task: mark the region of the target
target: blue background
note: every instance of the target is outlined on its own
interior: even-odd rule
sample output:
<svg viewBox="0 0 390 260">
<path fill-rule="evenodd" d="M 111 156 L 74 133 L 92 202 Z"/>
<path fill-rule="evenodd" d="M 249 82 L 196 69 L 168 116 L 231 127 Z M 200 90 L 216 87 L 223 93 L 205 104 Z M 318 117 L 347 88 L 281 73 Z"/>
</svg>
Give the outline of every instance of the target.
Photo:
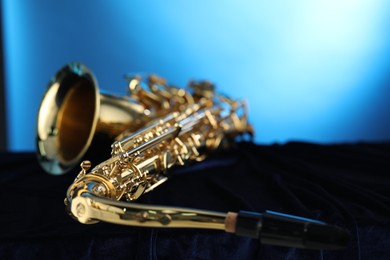
<svg viewBox="0 0 390 260">
<path fill-rule="evenodd" d="M 65 64 L 72 61 L 79 61 L 91 68 L 98 80 L 100 88 L 121 95 L 125 94 L 126 84 L 123 76 L 130 72 L 154 72 L 168 79 L 170 83 L 183 86 L 191 79 L 208 79 L 217 85 L 218 90 L 233 97 L 246 99 L 249 103 L 250 117 L 256 131 L 256 142 L 264 144 L 297 140 L 326 143 L 390 140 L 390 63 L 390 2 L 385 0 L 351 0 L 246 1 L 121 1 L 85 0 L 81 1 L 23 0 L 2 0 L 7 117 L 8 147 L 12 151 L 34 150 L 35 128 L 38 108 L 50 78 Z"/>
</svg>

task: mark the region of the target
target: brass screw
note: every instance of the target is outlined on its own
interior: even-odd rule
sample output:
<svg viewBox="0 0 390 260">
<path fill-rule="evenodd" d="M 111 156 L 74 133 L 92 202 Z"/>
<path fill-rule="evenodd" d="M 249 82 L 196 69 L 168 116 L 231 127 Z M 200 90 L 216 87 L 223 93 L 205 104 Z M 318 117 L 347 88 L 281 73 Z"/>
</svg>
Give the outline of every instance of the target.
<svg viewBox="0 0 390 260">
<path fill-rule="evenodd" d="M 85 213 L 85 206 L 81 203 L 79 203 L 76 207 L 76 213 L 78 217 L 83 217 Z"/>
<path fill-rule="evenodd" d="M 86 160 L 87 161 L 83 161 L 80 165 L 80 166 L 84 172 L 88 171 L 91 167 L 92 165 L 90 161 Z"/>
</svg>

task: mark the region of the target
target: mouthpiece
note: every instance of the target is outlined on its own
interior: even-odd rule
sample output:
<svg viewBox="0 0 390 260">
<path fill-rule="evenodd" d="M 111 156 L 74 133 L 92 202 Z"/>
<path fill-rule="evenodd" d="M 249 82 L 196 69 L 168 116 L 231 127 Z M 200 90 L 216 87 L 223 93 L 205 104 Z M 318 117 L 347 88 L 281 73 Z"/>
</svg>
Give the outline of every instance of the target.
<svg viewBox="0 0 390 260">
<path fill-rule="evenodd" d="M 244 211 L 238 213 L 228 212 L 225 222 L 225 231 L 236 234 L 237 235 L 260 239 L 262 244 L 266 244 L 311 249 L 337 250 L 345 249 L 349 240 L 349 232 L 345 229 L 319 221 L 295 216 L 271 211 L 267 211 L 263 214 Z"/>
</svg>

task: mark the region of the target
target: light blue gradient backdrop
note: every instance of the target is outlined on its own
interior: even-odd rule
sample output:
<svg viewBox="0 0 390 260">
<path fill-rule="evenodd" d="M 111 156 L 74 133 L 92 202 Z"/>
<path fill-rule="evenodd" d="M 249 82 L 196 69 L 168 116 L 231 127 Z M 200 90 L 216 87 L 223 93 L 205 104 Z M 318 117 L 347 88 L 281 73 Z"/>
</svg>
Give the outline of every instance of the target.
<svg viewBox="0 0 390 260">
<path fill-rule="evenodd" d="M 250 110 L 250 118 L 257 132 L 256 142 L 266 144 L 296 140 L 325 143 L 390 140 L 390 63 L 390 2 L 386 0 L 366 0 L 344 1 L 337 0 L 259 1 L 111 1 L 85 0 L 81 1 L 23 0 L 2 0 L 4 35 L 6 89 L 9 142 L 9 149 L 15 151 L 35 149 L 35 125 L 39 104 L 52 75 L 65 64 L 72 61 L 81 61 L 93 70 L 101 88 L 113 93 L 124 94 L 126 87 L 123 75 L 130 72 L 154 72 L 166 78 L 172 83 L 183 86 L 191 79 L 207 79 L 216 83 L 218 90 L 234 97 L 247 99 Z"/>
</svg>

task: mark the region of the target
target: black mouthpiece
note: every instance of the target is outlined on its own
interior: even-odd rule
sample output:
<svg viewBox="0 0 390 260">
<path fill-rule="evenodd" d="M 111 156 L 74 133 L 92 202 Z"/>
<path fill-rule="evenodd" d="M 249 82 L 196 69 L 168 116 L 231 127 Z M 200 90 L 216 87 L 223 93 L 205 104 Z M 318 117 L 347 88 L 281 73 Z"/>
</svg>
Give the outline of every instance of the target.
<svg viewBox="0 0 390 260">
<path fill-rule="evenodd" d="M 349 233 L 347 230 L 337 226 L 327 224 L 323 222 L 291 215 L 271 211 L 267 211 L 263 214 L 241 211 L 238 214 L 236 226 L 236 234 L 239 235 L 260 239 L 261 243 L 266 244 L 300 248 L 313 249 L 336 250 L 345 249 L 349 240 Z"/>
</svg>

